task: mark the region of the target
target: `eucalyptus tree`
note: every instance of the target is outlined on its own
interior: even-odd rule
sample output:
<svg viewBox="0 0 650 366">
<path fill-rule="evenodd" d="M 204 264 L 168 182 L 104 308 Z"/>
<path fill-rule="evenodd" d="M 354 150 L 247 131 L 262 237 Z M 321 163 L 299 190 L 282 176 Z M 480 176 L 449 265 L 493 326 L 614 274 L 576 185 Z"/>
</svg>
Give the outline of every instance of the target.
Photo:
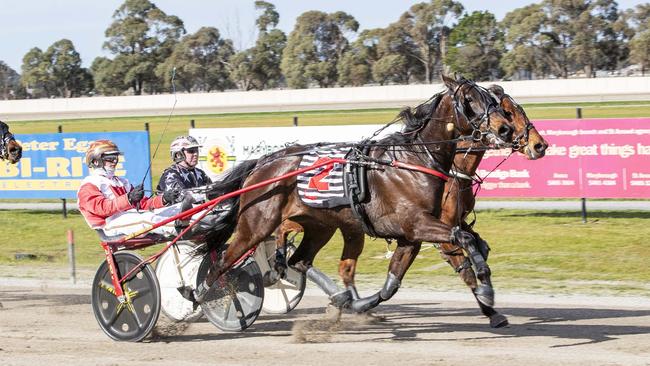
<svg viewBox="0 0 650 366">
<path fill-rule="evenodd" d="M 449 38 L 449 46 L 445 62 L 452 71 L 460 73 L 469 78 L 476 80 L 494 80 L 502 76 L 502 72 L 499 63 L 503 50 L 503 35 L 497 26 L 497 22 L 493 14 L 487 11 L 476 11 L 463 17 L 452 31 Z"/>
<path fill-rule="evenodd" d="M 140 95 L 146 90 L 153 93 L 158 92 L 164 81 L 158 79 L 155 73 L 156 67 L 170 56 L 176 43 L 185 32 L 183 23 L 178 17 L 169 15 L 148 0 L 126 0 L 113 14 L 113 21 L 105 33 L 108 40 L 102 46 L 116 57 L 112 60 L 125 69 L 115 77 L 122 77 L 136 95 Z M 115 80 L 109 84 L 113 85 L 119 85 L 120 81 Z"/>
<path fill-rule="evenodd" d="M 411 41 L 415 46 L 415 53 L 403 56 L 414 57 L 417 61 L 421 63 L 425 82 L 430 83 L 436 78 L 435 74 L 440 72 L 443 68 L 443 61 L 446 55 L 447 40 L 455 21 L 462 15 L 464 9 L 463 5 L 459 2 L 451 0 L 432 0 L 427 3 L 419 3 L 411 6 L 409 10 L 402 15 L 400 21 L 405 27 Z"/>
<path fill-rule="evenodd" d="M 255 7 L 259 14 L 256 20 L 256 24 L 258 35 L 255 45 L 251 48 L 239 51 L 233 56 L 228 64 L 230 72 L 230 77 L 236 84 L 239 89 L 244 90 L 256 89 L 261 90 L 278 86 L 283 78 L 280 68 L 282 53 L 286 43 L 286 35 L 277 26 L 279 19 L 279 14 L 276 10 L 274 5 L 265 1 L 255 1 Z"/>
<path fill-rule="evenodd" d="M 403 16 L 396 22 L 392 23 L 380 34 L 377 46 L 377 60 L 372 66 L 372 75 L 374 80 L 382 85 L 390 83 L 406 84 L 413 80 L 421 80 L 424 74 L 422 64 L 416 57 L 417 53 L 417 45 L 414 43 L 408 30 L 409 24 L 408 20 Z"/>
<path fill-rule="evenodd" d="M 337 65 L 348 46 L 349 42 L 346 33 L 355 33 L 358 29 L 358 22 L 350 15 L 343 12 L 337 12 L 330 14 L 318 11 L 309 11 L 300 15 L 297 19 L 293 30 L 290 34 L 282 55 L 281 69 L 289 87 L 294 88 L 305 88 L 314 82 L 321 87 L 329 87 L 335 85 L 338 79 L 337 70 Z"/>
<path fill-rule="evenodd" d="M 21 83 L 31 97 L 37 98 L 48 97 L 55 94 L 53 93 L 55 92 L 47 73 L 47 66 L 44 60 L 44 55 L 42 50 L 37 47 L 33 47 L 23 56 L 21 70 Z"/>
<path fill-rule="evenodd" d="M 630 42 L 630 61 L 639 64 L 641 67 L 642 75 L 645 75 L 645 71 L 650 67 L 650 3 L 637 5 L 631 13 L 631 18 L 634 24 L 634 36 Z"/>
<path fill-rule="evenodd" d="M 81 57 L 70 40 L 63 39 L 51 45 L 44 53 L 42 62 L 45 64 L 46 76 L 51 86 L 56 92 L 56 96 L 67 98 L 80 96 L 92 90 L 93 88 L 93 81 L 91 73 L 85 68 L 81 67 Z"/>
<path fill-rule="evenodd" d="M 352 86 L 361 86 L 373 81 L 372 72 L 372 68 L 379 58 L 378 49 L 378 45 L 385 30 L 379 28 L 362 31 L 354 42 L 351 43 L 348 49 L 343 55 L 337 66 L 338 78 L 338 84 L 341 86 L 351 85 Z"/>
<path fill-rule="evenodd" d="M 21 83 L 33 97 L 61 97 L 66 98 L 79 96 L 93 90 L 93 79 L 91 73 L 81 66 L 81 59 L 72 42 L 65 38 L 54 43 L 44 52 L 38 48 L 32 48 L 23 58 Z"/>
<path fill-rule="evenodd" d="M 112 60 L 105 57 L 96 57 L 93 62 L 90 68 L 93 78 L 96 91 L 100 94 L 106 96 L 116 96 L 121 95 L 130 88 L 130 86 L 125 77 L 127 67 L 120 65 L 121 59 Z"/>
<path fill-rule="evenodd" d="M 20 75 L 8 65 L 3 61 L 0 60 L 0 99 L 14 99 L 18 96 L 20 87 Z"/>
<path fill-rule="evenodd" d="M 500 64 L 506 75 L 511 77 L 531 79 L 534 75 L 538 76 L 546 75 L 549 71 L 547 63 L 543 61 L 542 46 L 546 38 L 541 33 L 546 21 L 546 16 L 542 9 L 542 4 L 532 4 L 521 8 L 516 9 L 506 14 L 504 18 L 500 23 L 500 27 L 504 34 L 506 50 L 501 59 Z"/>
<path fill-rule="evenodd" d="M 175 81 L 185 92 L 200 91 L 209 92 L 215 90 L 222 91 L 232 86 L 226 64 L 234 54 L 234 48 L 231 40 L 222 38 L 218 29 L 211 27 L 202 27 L 196 33 L 185 36 L 175 47 L 171 55 L 161 64 L 156 68 L 156 74 L 164 83 L 165 87 L 171 87 L 171 77 L 175 68 Z"/>
</svg>

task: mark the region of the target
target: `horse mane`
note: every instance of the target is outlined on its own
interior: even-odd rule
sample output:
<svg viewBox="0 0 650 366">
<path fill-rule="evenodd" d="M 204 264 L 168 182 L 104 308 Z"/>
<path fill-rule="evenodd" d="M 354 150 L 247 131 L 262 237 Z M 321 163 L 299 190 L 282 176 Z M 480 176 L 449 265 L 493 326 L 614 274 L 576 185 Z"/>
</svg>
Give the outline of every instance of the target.
<svg viewBox="0 0 650 366">
<path fill-rule="evenodd" d="M 404 123 L 404 127 L 402 131 L 394 133 L 382 139 L 382 143 L 393 143 L 400 144 L 413 142 L 416 137 L 415 132 L 422 128 L 427 123 L 430 121 L 439 105 L 445 92 L 441 92 L 431 97 L 429 100 L 413 108 L 411 107 L 404 107 L 398 114 L 395 121 L 401 121 Z"/>
</svg>

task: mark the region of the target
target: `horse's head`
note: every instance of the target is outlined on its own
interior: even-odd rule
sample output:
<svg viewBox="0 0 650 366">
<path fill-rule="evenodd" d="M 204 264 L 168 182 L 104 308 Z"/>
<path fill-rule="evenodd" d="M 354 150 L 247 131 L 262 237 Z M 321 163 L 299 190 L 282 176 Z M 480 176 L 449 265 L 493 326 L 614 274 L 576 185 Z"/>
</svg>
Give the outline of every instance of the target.
<svg viewBox="0 0 650 366">
<path fill-rule="evenodd" d="M 22 155 L 22 147 L 15 139 L 13 135 L 9 130 L 9 126 L 0 120 L 0 158 L 4 160 L 8 160 L 10 163 L 15 164 L 21 159 Z"/>
<path fill-rule="evenodd" d="M 513 100 L 511 96 L 505 93 L 502 87 L 498 85 L 491 85 L 488 89 L 500 100 L 500 104 L 507 118 L 512 121 L 515 129 L 513 141 L 513 149 L 523 154 L 530 160 L 535 160 L 545 156 L 545 151 L 548 145 L 544 138 L 540 135 L 528 118 L 523 108 Z"/>
<path fill-rule="evenodd" d="M 448 93 L 451 97 L 454 104 L 455 114 L 455 127 L 460 134 L 471 135 L 478 141 L 486 133 L 493 135 L 499 142 L 507 143 L 512 141 L 514 127 L 511 121 L 506 118 L 504 113 L 499 104 L 488 90 L 475 84 L 473 81 L 462 78 L 455 80 L 442 74 L 442 79 L 448 89 Z"/>
</svg>

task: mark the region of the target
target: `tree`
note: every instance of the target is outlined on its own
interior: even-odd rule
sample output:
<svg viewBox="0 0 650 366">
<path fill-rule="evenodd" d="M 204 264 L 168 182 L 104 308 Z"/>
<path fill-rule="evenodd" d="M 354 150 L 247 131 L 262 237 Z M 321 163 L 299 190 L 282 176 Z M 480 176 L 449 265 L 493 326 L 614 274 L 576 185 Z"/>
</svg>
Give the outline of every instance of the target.
<svg viewBox="0 0 650 366">
<path fill-rule="evenodd" d="M 542 61 L 542 44 L 543 44 L 541 32 L 546 21 L 546 17 L 543 11 L 541 4 L 533 4 L 508 12 L 500 24 L 500 28 L 505 34 L 506 53 L 501 58 L 500 64 L 507 76 L 516 76 L 523 73 L 523 78 L 531 79 L 534 74 L 539 75 L 545 75 L 547 71 L 546 63 Z"/>
<path fill-rule="evenodd" d="M 635 63 L 638 63 L 641 67 L 642 75 L 645 75 L 645 71 L 650 67 L 650 4 L 639 4 L 634 10 L 631 17 L 636 25 L 635 34 L 630 43 L 630 60 Z"/>
<path fill-rule="evenodd" d="M 182 21 L 177 16 L 169 16 L 148 0 L 126 0 L 113 14 L 113 22 L 106 31 L 105 34 L 108 39 L 104 44 L 104 48 L 115 55 L 114 62 L 125 68 L 123 73 L 116 74 L 117 77 L 122 77 L 136 95 L 140 95 L 145 89 L 154 94 L 165 81 L 158 79 L 155 73 L 156 67 L 171 55 L 173 49 L 180 38 L 185 32 Z M 119 85 L 122 81 L 115 80 L 108 83 L 112 85 Z M 110 76 L 110 72 L 103 75 Z"/>
<path fill-rule="evenodd" d="M 14 99 L 21 93 L 20 86 L 20 75 L 3 61 L 0 61 L 0 99 L 6 100 L 9 99 Z"/>
<path fill-rule="evenodd" d="M 229 65 L 231 79 L 237 84 L 238 88 L 245 90 L 257 89 L 261 90 L 274 87 L 281 83 L 282 75 L 280 68 L 282 53 L 286 43 L 286 37 L 283 31 L 276 28 L 279 21 L 279 16 L 274 5 L 265 1 L 255 1 L 255 9 L 261 12 L 256 20 L 258 35 L 255 46 L 237 53 L 232 59 Z"/>
<path fill-rule="evenodd" d="M 329 87 L 334 85 L 338 79 L 337 70 L 337 65 L 348 46 L 348 41 L 345 36 L 345 32 L 357 32 L 358 24 L 351 15 L 341 12 L 329 14 L 318 11 L 308 11 L 298 17 L 294 29 L 290 34 L 285 48 L 282 55 L 281 68 L 290 88 L 307 88 L 311 83 L 315 83 L 322 87 Z"/>
<path fill-rule="evenodd" d="M 498 28 L 494 15 L 487 11 L 483 12 L 476 11 L 469 15 L 465 15 L 451 33 L 449 39 L 450 46 L 445 61 L 452 71 L 461 73 L 466 77 L 476 80 L 494 80 L 503 75 L 499 63 L 503 50 L 503 34 Z"/>
<path fill-rule="evenodd" d="M 125 80 L 126 67 L 122 67 L 119 63 L 119 60 L 114 61 L 104 57 L 96 57 L 90 68 L 95 84 L 95 90 L 101 94 L 107 96 L 115 96 L 123 94 L 130 86 Z"/>
<path fill-rule="evenodd" d="M 80 96 L 94 89 L 92 76 L 89 71 L 81 66 L 81 59 L 79 54 L 75 49 L 73 43 L 69 40 L 63 39 L 56 42 L 49 47 L 43 55 L 42 61 L 45 65 L 47 82 L 56 90 L 55 96 L 67 98 Z"/>
<path fill-rule="evenodd" d="M 224 90 L 232 85 L 228 77 L 228 71 L 226 65 L 234 53 L 234 49 L 231 40 L 223 39 L 217 29 L 212 27 L 202 27 L 196 33 L 186 36 L 177 44 L 169 58 L 157 68 L 156 72 L 158 77 L 163 80 L 166 87 L 171 87 L 171 76 L 175 67 L 176 71 L 175 81 L 186 91 L 190 92 L 195 90 L 209 92 L 213 90 Z"/>
<path fill-rule="evenodd" d="M 372 73 L 374 80 L 382 85 L 386 83 L 408 83 L 413 79 L 418 80 L 422 80 L 424 74 L 423 65 L 417 58 L 417 46 L 413 41 L 408 31 L 409 23 L 406 17 L 401 17 L 399 21 L 392 23 L 382 32 L 377 45 L 377 60 L 372 66 Z"/>
<path fill-rule="evenodd" d="M 23 62 L 21 68 L 21 73 L 22 75 L 21 82 L 28 94 L 35 98 L 48 97 L 54 92 L 49 79 L 47 76 L 47 65 L 43 62 L 44 58 L 43 52 L 39 47 L 34 47 L 27 52 L 23 57 Z"/>
<path fill-rule="evenodd" d="M 338 84 L 342 86 L 350 85 L 355 86 L 361 86 L 372 81 L 372 68 L 379 58 L 378 51 L 378 45 L 384 29 L 378 28 L 376 29 L 366 30 L 362 31 L 358 38 L 352 43 L 339 62 L 337 66 L 338 78 Z"/>
<path fill-rule="evenodd" d="M 22 74 L 22 83 L 28 93 L 34 97 L 60 97 L 67 98 L 79 96 L 85 94 L 93 89 L 93 78 L 90 72 L 81 66 L 81 59 L 72 42 L 65 38 L 54 43 L 44 52 L 37 48 L 33 48 L 23 57 Z"/>
<path fill-rule="evenodd" d="M 409 36 L 410 40 L 415 47 L 413 55 L 403 55 L 413 57 L 421 64 L 424 75 L 423 79 L 429 84 L 435 79 L 434 75 L 442 70 L 442 61 L 445 59 L 447 38 L 452 28 L 452 22 L 460 17 L 463 11 L 463 5 L 459 2 L 451 0 L 432 0 L 427 3 L 419 3 L 414 5 L 406 12 L 402 15 L 400 20 Z"/>
</svg>

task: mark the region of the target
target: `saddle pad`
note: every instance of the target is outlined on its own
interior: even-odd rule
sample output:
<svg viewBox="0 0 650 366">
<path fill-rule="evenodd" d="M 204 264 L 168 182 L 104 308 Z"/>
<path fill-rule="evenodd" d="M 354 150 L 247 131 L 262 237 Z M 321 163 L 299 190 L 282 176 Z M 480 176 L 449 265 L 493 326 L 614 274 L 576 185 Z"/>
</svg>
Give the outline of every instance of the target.
<svg viewBox="0 0 650 366">
<path fill-rule="evenodd" d="M 337 163 L 333 163 L 306 172 L 299 175 L 297 179 L 298 194 L 302 202 L 308 206 L 318 208 L 330 208 L 349 204 L 349 201 L 345 193 L 343 181 L 343 172 L 344 164 Z M 303 156 L 299 168 L 305 168 L 329 158 L 344 158 L 349 151 L 349 148 L 338 149 L 332 148 L 313 151 L 308 154 Z"/>
</svg>

